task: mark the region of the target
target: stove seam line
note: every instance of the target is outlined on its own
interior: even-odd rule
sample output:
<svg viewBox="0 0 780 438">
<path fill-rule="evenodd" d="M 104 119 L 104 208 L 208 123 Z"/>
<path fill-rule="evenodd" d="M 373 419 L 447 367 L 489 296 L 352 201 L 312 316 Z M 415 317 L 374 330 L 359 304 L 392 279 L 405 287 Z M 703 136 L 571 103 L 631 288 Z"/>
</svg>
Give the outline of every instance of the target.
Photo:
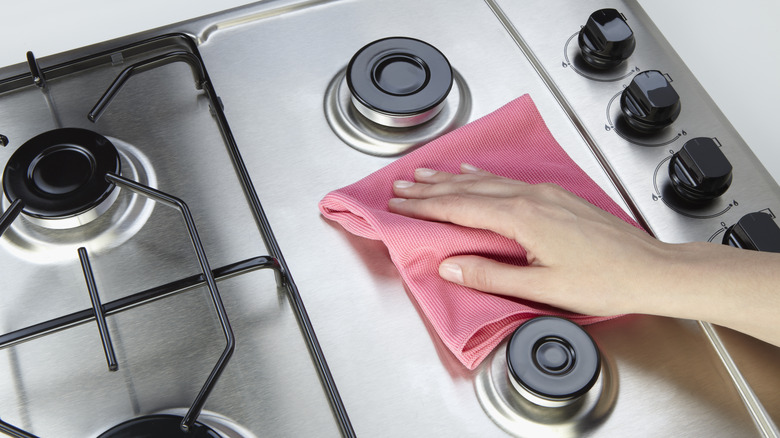
<svg viewBox="0 0 780 438">
<path fill-rule="evenodd" d="M 280 288 L 284 287 L 287 291 L 293 310 L 326 394 L 343 436 L 348 437 L 356 436 L 347 411 L 325 357 L 315 331 L 297 287 L 290 273 L 253 184 L 228 123 L 227 118 L 221 106 L 217 105 L 220 100 L 204 66 L 204 71 L 206 79 L 202 85 L 212 105 L 217 124 L 222 134 L 246 198 L 254 217 L 257 226 L 271 254 L 279 264 L 277 280 Z M 202 64 L 197 47 L 192 47 L 193 51 Z"/>
<path fill-rule="evenodd" d="M 766 410 L 744 377 L 720 338 L 714 326 L 710 322 L 699 321 L 699 324 L 714 347 L 718 356 L 723 363 L 729 375 L 749 413 L 761 435 L 766 438 L 776 438 L 780 437 L 780 432 L 774 423 Z"/>
<path fill-rule="evenodd" d="M 275 17 L 284 14 L 304 9 L 334 2 L 339 0 L 307 0 L 309 1 L 295 2 L 294 4 L 276 7 L 264 11 L 241 17 L 228 19 L 206 27 L 196 38 L 199 45 L 205 43 L 211 36 L 215 32 L 250 23 L 257 21 Z"/>
</svg>

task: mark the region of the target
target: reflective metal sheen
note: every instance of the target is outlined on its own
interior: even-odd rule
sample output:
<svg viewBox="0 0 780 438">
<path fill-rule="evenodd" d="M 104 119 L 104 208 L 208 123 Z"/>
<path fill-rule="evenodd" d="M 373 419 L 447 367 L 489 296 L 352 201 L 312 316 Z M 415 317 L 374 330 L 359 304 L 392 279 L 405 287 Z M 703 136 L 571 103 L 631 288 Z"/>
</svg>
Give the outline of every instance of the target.
<svg viewBox="0 0 780 438">
<path fill-rule="evenodd" d="M 515 98 L 529 92 L 557 141 L 595 181 L 665 241 L 715 240 L 742 215 L 757 210 L 780 211 L 779 189 L 635 1 L 606 1 L 559 4 L 541 1 L 285 0 L 265 2 L 39 60 L 41 68 L 163 32 L 181 31 L 194 36 L 255 187 L 310 316 L 356 434 L 365 437 L 426 436 L 696 436 L 719 437 L 772 435 L 772 423 L 756 426 L 762 407 L 772 419 L 780 419 L 780 350 L 733 331 L 714 328 L 717 340 L 697 322 L 645 316 L 626 316 L 586 327 L 602 352 L 610 374 L 596 385 L 607 395 L 603 406 L 586 397 L 596 414 L 558 413 L 560 428 L 537 415 L 509 413 L 498 418 L 499 400 L 483 395 L 503 346 L 472 372 L 453 357 L 425 322 L 381 243 L 356 237 L 320 217 L 316 203 L 328 192 L 351 183 L 392 162 L 401 149 L 385 154 L 348 146 L 334 120 L 328 97 L 350 57 L 362 46 L 383 37 L 401 35 L 421 39 L 442 50 L 457 73 L 461 104 L 455 109 L 448 100 L 439 116 L 457 114 L 437 135 L 493 111 Z M 86 324 L 0 350 L 0 419 L 43 437 L 92 437 L 129 418 L 189 405 L 225 344 L 205 287 L 199 287 L 107 318 L 120 368 L 107 373 L 97 328 Z M 57 118 L 33 82 L 13 91 L 0 89 L 0 128 L 9 145 L 0 149 L 0 165 L 26 140 L 56 124 L 93 129 L 138 148 L 151 164 L 156 187 L 188 202 L 212 268 L 267 253 L 204 95 L 193 86 L 191 69 L 179 62 L 132 77 L 95 125 L 85 116 L 120 71 L 135 59 L 133 53 L 114 53 L 109 61 L 78 74 L 47 78 L 48 93 L 57 104 Z M 237 349 L 204 408 L 259 436 L 338 436 L 340 432 L 285 294 L 277 289 L 273 272 L 257 270 L 218 282 L 236 338 Z M 128 237 L 117 246 L 89 241 L 87 246 L 103 302 L 197 273 L 197 264 L 181 220 L 167 208 L 153 208 L 141 225 L 129 220 L 116 233 Z M 7 233 L 0 240 L 0 272 L 4 297 L 0 304 L 0 334 L 91 306 L 75 250 L 35 259 L 19 255 Z M 715 136 L 734 167 L 734 182 L 726 195 L 705 209 L 689 209 L 668 199 L 665 165 L 686 137 Z M 683 112 L 670 129 L 656 135 L 637 137 L 623 130 L 614 101 L 634 74 L 650 68 L 667 73 L 683 102 Z M 633 55 L 614 71 L 589 71 L 577 57 L 575 36 L 593 10 L 612 7 L 624 14 L 638 41 Z M 102 217 L 79 228 L 98 237 Z M 24 71 L 25 65 L 0 69 L 0 79 Z"/>
</svg>

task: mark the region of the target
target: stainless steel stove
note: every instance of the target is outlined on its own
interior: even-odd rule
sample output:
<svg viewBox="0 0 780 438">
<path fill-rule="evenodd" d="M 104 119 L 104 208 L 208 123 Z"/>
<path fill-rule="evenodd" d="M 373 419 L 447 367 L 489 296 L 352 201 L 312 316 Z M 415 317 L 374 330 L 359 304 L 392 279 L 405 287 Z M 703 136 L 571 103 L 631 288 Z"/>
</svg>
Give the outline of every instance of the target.
<svg viewBox="0 0 780 438">
<path fill-rule="evenodd" d="M 589 175 L 664 241 L 718 240 L 746 214 L 780 212 L 780 190 L 635 1 L 568 5 L 565 17 L 552 13 L 550 2 L 466 1 L 393 1 L 270 1 L 0 69 L 0 161 L 4 166 L 21 146 L 43 132 L 75 127 L 99 133 L 116 147 L 122 172 L 109 178 L 118 188 L 105 212 L 78 225 L 35 221 L 24 213 L 6 223 L 0 245 L 4 298 L 0 313 L 0 418 L 17 436 L 66 437 L 98 436 L 127 420 L 155 415 L 193 416 L 223 436 L 665 436 L 777 436 L 780 378 L 776 372 L 780 349 L 707 323 L 643 316 L 627 316 L 586 327 L 603 355 L 602 375 L 584 400 L 564 409 L 537 406 L 520 399 L 507 380 L 504 342 L 474 371 L 467 370 L 440 342 L 412 301 L 381 243 L 357 238 L 319 216 L 316 203 L 328 192 L 353 182 L 392 162 L 400 154 L 529 92 L 558 142 Z M 424 41 L 439 50 L 451 64 L 454 84 L 438 116 L 413 127 L 381 127 L 355 111 L 345 87 L 345 68 L 355 53 L 371 41 L 398 36 Z M 689 139 L 710 138 L 733 166 L 733 179 L 724 195 L 694 204 L 676 199 L 668 175 L 669 164 Z M 619 100 L 637 74 L 655 70 L 679 96 L 682 111 L 668 126 L 640 134 L 625 126 Z M 584 64 L 577 39 L 590 14 L 601 8 L 615 8 L 633 31 L 637 45 L 627 60 L 606 70 Z M 16 213 L 10 199 L 4 198 L 3 211 Z"/>
</svg>

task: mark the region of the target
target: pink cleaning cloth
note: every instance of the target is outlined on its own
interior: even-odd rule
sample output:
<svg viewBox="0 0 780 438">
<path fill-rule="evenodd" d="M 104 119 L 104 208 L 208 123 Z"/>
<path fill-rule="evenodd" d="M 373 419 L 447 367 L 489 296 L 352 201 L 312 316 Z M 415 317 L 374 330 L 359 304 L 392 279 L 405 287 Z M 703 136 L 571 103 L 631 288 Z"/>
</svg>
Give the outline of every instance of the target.
<svg viewBox="0 0 780 438">
<path fill-rule="evenodd" d="M 553 182 L 633 225 L 638 226 L 584 171 L 577 166 L 552 137 L 530 96 L 524 95 L 488 115 L 439 138 L 355 183 L 327 194 L 318 204 L 323 216 L 339 223 L 348 231 L 359 236 L 384 242 L 391 258 L 421 310 L 443 342 L 466 367 L 473 370 L 502 339 L 523 322 L 538 315 L 559 315 L 581 324 L 594 323 L 608 318 L 582 315 L 564 311 L 547 305 L 484 293 L 445 281 L 438 276 L 438 267 L 441 261 L 450 256 L 464 254 L 479 254 L 506 263 L 526 265 L 525 251 L 518 243 L 490 231 L 410 218 L 389 212 L 387 202 L 393 197 L 392 184 L 395 180 L 413 181 L 413 171 L 420 166 L 458 174 L 460 163 L 468 163 L 496 174 L 532 183 Z"/>
</svg>

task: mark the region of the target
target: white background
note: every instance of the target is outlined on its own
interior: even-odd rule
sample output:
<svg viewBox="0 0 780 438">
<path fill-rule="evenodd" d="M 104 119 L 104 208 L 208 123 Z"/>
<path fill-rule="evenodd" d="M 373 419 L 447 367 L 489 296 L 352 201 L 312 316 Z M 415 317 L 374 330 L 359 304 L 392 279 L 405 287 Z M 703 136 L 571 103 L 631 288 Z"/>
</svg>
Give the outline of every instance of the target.
<svg viewBox="0 0 780 438">
<path fill-rule="evenodd" d="M 743 0 L 739 2 L 719 0 L 639 0 L 642 5 L 707 91 L 776 180 L 780 182 L 780 142 L 777 138 L 780 114 L 780 0 Z M 56 0 L 20 1 L 2 0 L 0 15 L 2 22 L 2 38 L 0 42 L 0 66 L 24 62 L 26 51 L 31 50 L 40 57 L 130 34 L 247 3 L 243 0 L 86 0 L 70 1 Z"/>
</svg>

